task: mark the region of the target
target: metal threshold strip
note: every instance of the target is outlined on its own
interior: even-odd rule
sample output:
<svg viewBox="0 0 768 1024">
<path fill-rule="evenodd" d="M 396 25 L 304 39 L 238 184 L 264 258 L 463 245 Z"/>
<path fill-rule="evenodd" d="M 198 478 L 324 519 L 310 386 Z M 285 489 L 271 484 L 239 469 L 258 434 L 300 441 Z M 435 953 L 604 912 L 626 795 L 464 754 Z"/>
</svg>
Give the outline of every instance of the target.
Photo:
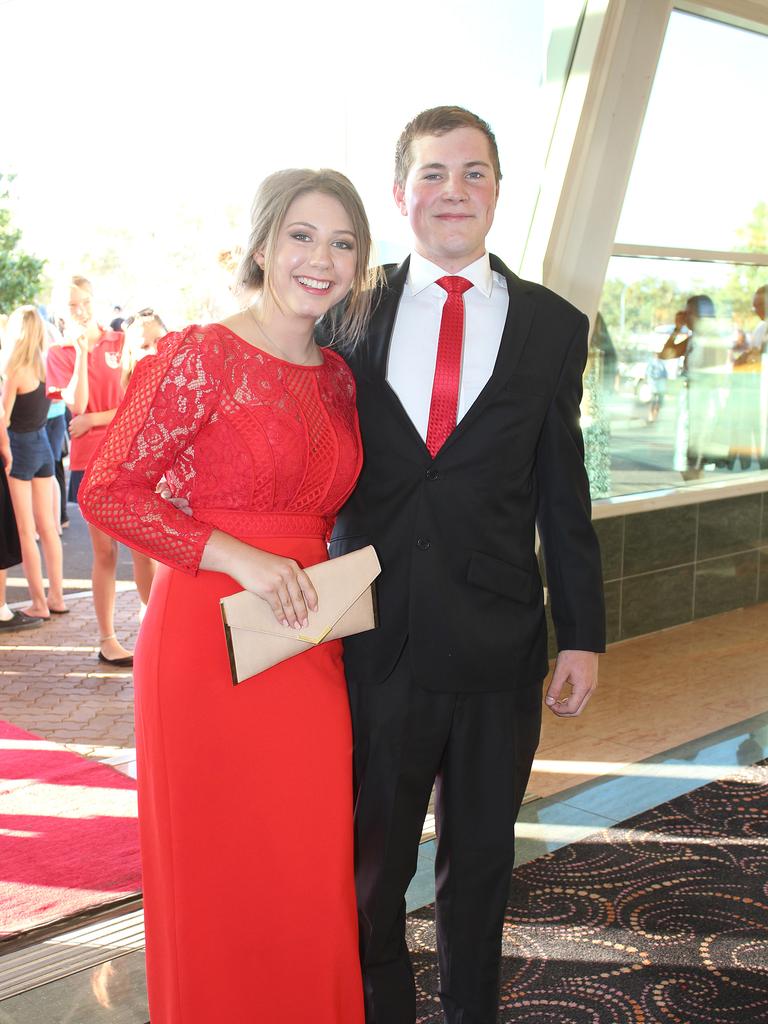
<svg viewBox="0 0 768 1024">
<path fill-rule="evenodd" d="M 7 999 L 143 948 L 144 944 L 144 919 L 140 901 L 133 901 L 107 917 L 101 915 L 98 919 L 69 930 L 50 934 L 36 942 L 3 954 L 0 945 L 0 1001 Z"/>
</svg>

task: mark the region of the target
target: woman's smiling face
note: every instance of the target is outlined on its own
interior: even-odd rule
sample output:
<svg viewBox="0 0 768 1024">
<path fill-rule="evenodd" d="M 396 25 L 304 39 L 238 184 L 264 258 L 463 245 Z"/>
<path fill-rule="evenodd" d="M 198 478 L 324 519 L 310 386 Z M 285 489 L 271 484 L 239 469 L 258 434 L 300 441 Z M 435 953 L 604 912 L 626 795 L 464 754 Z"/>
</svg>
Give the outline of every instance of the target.
<svg viewBox="0 0 768 1024">
<path fill-rule="evenodd" d="M 325 193 L 307 192 L 297 197 L 289 207 L 278 235 L 271 266 L 267 270 L 272 287 L 283 313 L 316 320 L 346 296 L 352 285 L 357 266 L 357 245 L 351 219 L 339 200 Z M 256 254 L 257 263 L 264 268 L 264 254 Z"/>
</svg>

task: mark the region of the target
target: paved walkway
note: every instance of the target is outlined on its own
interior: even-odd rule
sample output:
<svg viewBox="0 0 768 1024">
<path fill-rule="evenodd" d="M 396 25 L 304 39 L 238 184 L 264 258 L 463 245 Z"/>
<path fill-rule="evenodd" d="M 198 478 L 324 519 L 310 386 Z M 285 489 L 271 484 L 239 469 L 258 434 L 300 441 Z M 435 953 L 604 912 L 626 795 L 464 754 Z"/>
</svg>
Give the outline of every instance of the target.
<svg viewBox="0 0 768 1024">
<path fill-rule="evenodd" d="M 52 741 L 60 742 L 80 753 L 117 764 L 134 759 L 133 702 L 133 683 L 130 669 L 114 669 L 98 661 L 97 628 L 90 594 L 75 597 L 67 594 L 70 615 L 53 617 L 39 629 L 0 634 L 0 718 Z M 135 589 L 118 591 L 115 620 L 117 637 L 129 650 L 133 649 L 138 628 L 139 599 Z"/>
</svg>

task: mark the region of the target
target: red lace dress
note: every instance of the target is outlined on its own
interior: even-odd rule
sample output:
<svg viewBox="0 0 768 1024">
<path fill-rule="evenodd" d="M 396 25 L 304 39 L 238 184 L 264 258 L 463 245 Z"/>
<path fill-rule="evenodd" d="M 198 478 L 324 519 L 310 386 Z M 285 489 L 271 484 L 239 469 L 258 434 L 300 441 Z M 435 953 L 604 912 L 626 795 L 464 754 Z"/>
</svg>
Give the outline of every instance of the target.
<svg viewBox="0 0 768 1024">
<path fill-rule="evenodd" d="M 84 516 L 104 531 L 161 562 L 136 648 L 135 674 L 140 824 L 144 878 L 148 986 L 152 1024 L 361 1024 L 363 1016 L 353 876 L 351 730 L 339 642 L 322 645 L 233 688 L 219 609 L 219 598 L 241 589 L 228 575 L 197 570 L 203 549 L 213 527 L 308 566 L 328 557 L 325 540 L 335 514 L 355 483 L 362 459 L 351 374 L 340 356 L 326 350 L 322 367 L 299 367 L 257 350 L 218 324 L 167 336 L 156 355 L 140 362 L 119 411 L 87 472 L 79 495 Z M 153 493 L 162 474 L 175 494 L 188 498 L 194 515 L 187 517 Z"/>
</svg>

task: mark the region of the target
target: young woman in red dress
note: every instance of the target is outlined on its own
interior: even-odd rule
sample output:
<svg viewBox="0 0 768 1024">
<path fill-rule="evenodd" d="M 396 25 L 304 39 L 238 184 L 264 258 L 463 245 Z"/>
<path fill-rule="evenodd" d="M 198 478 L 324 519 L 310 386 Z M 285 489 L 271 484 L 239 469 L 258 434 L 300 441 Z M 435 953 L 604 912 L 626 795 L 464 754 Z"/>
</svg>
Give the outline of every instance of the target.
<svg viewBox="0 0 768 1024">
<path fill-rule="evenodd" d="M 233 687 L 219 608 L 220 598 L 246 588 L 267 601 L 279 621 L 301 626 L 318 599 L 302 568 L 327 558 L 326 540 L 337 511 L 353 488 L 362 460 L 352 375 L 339 355 L 314 343 L 315 321 L 347 297 L 339 333 L 355 341 L 366 325 L 370 300 L 370 236 L 366 215 L 354 187 L 338 172 L 289 170 L 267 177 L 254 200 L 249 247 L 239 273 L 239 285 L 255 302 L 227 320 L 166 336 L 155 355 L 139 362 L 123 403 L 80 488 L 82 513 L 100 529 L 161 562 L 137 644 L 135 670 L 140 824 L 143 860 L 149 1001 L 153 1024 L 363 1024 L 353 873 L 351 731 L 340 643 L 326 643 Z M 189 501 L 189 517 L 154 493 L 163 475 L 174 497 Z"/>
</svg>

